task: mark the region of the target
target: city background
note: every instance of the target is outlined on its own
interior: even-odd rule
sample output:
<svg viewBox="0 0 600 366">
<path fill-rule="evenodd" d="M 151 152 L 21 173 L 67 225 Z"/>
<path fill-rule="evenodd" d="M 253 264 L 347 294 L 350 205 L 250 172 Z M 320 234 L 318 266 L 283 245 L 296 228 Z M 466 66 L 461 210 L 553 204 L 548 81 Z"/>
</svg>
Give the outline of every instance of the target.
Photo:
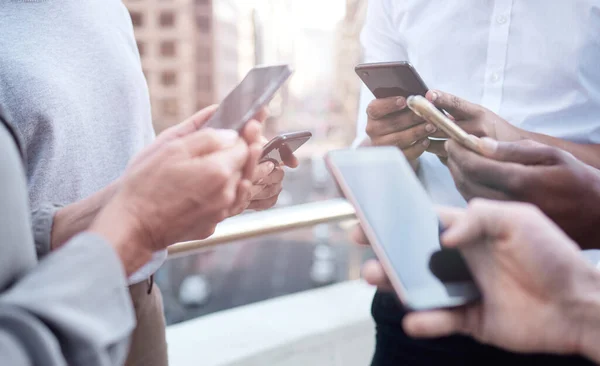
<svg viewBox="0 0 600 366">
<path fill-rule="evenodd" d="M 265 134 L 270 138 L 281 132 L 311 130 L 314 138 L 297 152 L 302 164 L 298 169 L 287 171 L 278 206 L 294 205 L 335 197 L 338 193 L 323 164 L 322 156 L 327 150 L 348 146 L 354 138 L 360 85 L 353 68 L 361 59 L 359 35 L 366 11 L 366 0 L 125 0 L 131 16 L 146 78 L 150 89 L 154 125 L 157 133 L 181 121 L 203 107 L 220 102 L 254 65 L 288 63 L 296 72 L 268 106 L 272 116 L 266 121 Z M 167 322 L 172 324 L 210 313 L 328 284 L 358 277 L 360 264 L 368 252 L 349 243 L 346 233 L 337 225 L 322 225 L 315 228 L 244 241 L 220 247 L 213 251 L 170 261 L 157 273 L 156 280 L 163 293 Z"/>
</svg>

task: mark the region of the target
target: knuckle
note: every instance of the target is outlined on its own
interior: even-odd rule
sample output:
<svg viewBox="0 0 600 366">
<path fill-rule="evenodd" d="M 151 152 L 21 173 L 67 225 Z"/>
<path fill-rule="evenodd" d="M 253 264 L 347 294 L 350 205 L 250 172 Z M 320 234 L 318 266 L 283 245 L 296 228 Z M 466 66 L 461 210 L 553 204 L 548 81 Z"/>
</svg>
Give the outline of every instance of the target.
<svg viewBox="0 0 600 366">
<path fill-rule="evenodd" d="M 461 108 L 463 104 L 462 100 L 458 97 L 453 95 L 453 96 L 450 97 L 450 104 L 453 108 L 457 109 L 461 109 Z"/>
</svg>

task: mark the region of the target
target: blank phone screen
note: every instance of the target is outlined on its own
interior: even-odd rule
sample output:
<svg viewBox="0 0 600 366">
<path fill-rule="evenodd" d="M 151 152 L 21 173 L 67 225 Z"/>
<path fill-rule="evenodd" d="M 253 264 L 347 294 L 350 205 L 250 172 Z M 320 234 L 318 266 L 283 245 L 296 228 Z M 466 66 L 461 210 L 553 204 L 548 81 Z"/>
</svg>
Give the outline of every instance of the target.
<svg viewBox="0 0 600 366">
<path fill-rule="evenodd" d="M 430 200 L 407 161 L 396 148 L 374 148 L 330 153 L 330 160 L 342 177 L 345 193 L 355 205 L 368 224 L 387 260 L 410 297 L 412 292 L 428 289 L 431 293 L 448 294 L 444 281 L 456 282 L 470 281 L 470 274 L 460 256 L 454 255 L 440 257 L 438 253 L 443 253 L 440 243 L 440 226 L 438 217 Z"/>
<path fill-rule="evenodd" d="M 290 68 L 286 65 L 278 65 L 274 66 L 258 67 L 251 70 L 242 81 L 223 101 L 211 119 L 207 122 L 206 126 L 214 128 L 240 130 L 251 119 L 266 105 L 291 74 Z"/>
</svg>

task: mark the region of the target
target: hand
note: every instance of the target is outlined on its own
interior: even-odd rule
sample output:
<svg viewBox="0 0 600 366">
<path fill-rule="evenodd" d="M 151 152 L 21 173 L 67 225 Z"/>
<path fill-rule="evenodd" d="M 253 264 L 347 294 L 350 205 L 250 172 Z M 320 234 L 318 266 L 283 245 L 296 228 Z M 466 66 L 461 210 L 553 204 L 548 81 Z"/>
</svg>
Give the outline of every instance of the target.
<svg viewBox="0 0 600 366">
<path fill-rule="evenodd" d="M 396 146 L 401 149 L 409 161 L 414 161 L 429 147 L 430 143 L 428 137 L 437 131 L 435 126 L 428 123 L 424 123 L 424 120 L 407 108 L 405 97 L 394 97 L 384 99 L 377 99 L 370 103 L 367 110 L 368 120 L 366 130 L 373 146 Z"/>
<path fill-rule="evenodd" d="M 600 278 L 597 272 L 582 258 L 578 248 L 549 220 L 534 206 L 523 204 L 494 203 L 487 201 L 473 201 L 467 211 L 443 211 L 441 217 L 448 229 L 442 237 L 444 246 L 461 250 L 482 293 L 482 301 L 476 304 L 452 310 L 442 310 L 408 314 L 402 321 L 407 334 L 416 337 L 441 337 L 457 333 L 473 336 L 476 340 L 516 352 L 574 354 L 585 352 L 585 343 L 596 345 L 596 339 L 588 339 L 589 314 L 598 311 L 597 300 L 600 294 Z M 600 329 L 596 320 L 593 328 Z"/>
<path fill-rule="evenodd" d="M 479 105 L 474 104 L 464 100 L 456 96 L 436 90 L 432 90 L 427 93 L 426 97 L 437 107 L 446 111 L 451 115 L 453 120 L 467 133 L 479 137 L 489 137 L 496 140 L 505 141 L 513 141 L 521 139 L 518 129 L 491 111 Z M 444 145 L 444 141 L 432 141 L 427 151 L 436 154 L 443 162 L 447 155 Z M 441 131 L 431 136 L 438 138 L 449 138 Z"/>
<path fill-rule="evenodd" d="M 153 252 L 179 241 L 206 238 L 214 232 L 215 226 L 227 216 L 231 208 L 239 204 L 239 192 L 249 188 L 251 182 L 243 177 L 254 148 L 255 159 L 260 151 L 260 145 L 250 146 L 233 131 L 223 130 L 203 129 L 169 141 L 137 164 L 130 166 L 123 177 L 119 191 L 99 215 L 91 229 L 103 236 L 116 246 L 117 252 L 124 257 L 137 258 L 125 268 L 130 273 L 146 261 Z M 250 123 L 250 129 L 260 128 L 254 124 Z M 256 166 L 256 159 L 251 164 Z"/>
<path fill-rule="evenodd" d="M 554 221 L 574 240 L 584 249 L 599 247 L 600 243 L 600 211 L 596 208 L 600 207 L 600 172 L 577 160 L 572 155 L 561 150 L 531 141 L 523 141 L 508 143 L 484 139 L 480 142 L 486 156 L 481 156 L 464 148 L 454 141 L 448 141 L 447 147 L 448 155 L 447 165 L 461 194 L 468 200 L 478 197 L 497 200 L 529 202 L 537 206 Z"/>
<path fill-rule="evenodd" d="M 276 203 L 283 188 L 282 184 L 285 174 L 283 167 L 273 161 L 264 161 L 259 164 L 252 179 L 252 186 L 249 191 L 244 192 L 245 199 L 243 200 L 241 205 L 232 211 L 232 215 L 237 215 L 248 209 L 260 211 L 272 208 Z M 299 163 L 297 159 L 291 151 L 283 149 L 288 145 L 284 145 L 279 151 L 281 157 L 284 165 L 293 168 L 297 167 Z M 267 142 L 266 138 L 262 137 L 262 145 L 264 146 Z"/>
</svg>

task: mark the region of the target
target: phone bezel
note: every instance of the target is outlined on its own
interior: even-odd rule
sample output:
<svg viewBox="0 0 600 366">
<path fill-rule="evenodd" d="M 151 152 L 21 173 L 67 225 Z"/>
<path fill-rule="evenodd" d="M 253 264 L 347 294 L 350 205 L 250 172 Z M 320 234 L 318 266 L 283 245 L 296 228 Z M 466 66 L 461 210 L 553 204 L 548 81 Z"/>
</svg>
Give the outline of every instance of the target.
<svg viewBox="0 0 600 366">
<path fill-rule="evenodd" d="M 397 159 L 398 156 L 403 157 L 396 147 L 379 147 L 375 148 L 364 148 L 353 150 L 339 150 L 330 152 L 324 157 L 327 165 L 344 196 L 356 208 L 356 215 L 366 236 L 383 267 L 396 293 L 400 299 L 410 310 L 425 310 L 441 308 L 451 308 L 465 305 L 479 298 L 480 294 L 475 284 L 470 282 L 443 283 L 446 290 L 458 291 L 462 294 L 458 296 L 452 296 L 430 288 L 424 288 L 417 291 L 408 291 L 402 283 L 398 274 L 388 257 L 387 253 L 374 230 L 367 220 L 350 188 L 346 183 L 343 174 L 339 168 L 339 164 L 351 164 L 357 166 L 375 161 L 389 161 L 391 165 L 400 165 L 398 169 L 413 170 L 405 159 Z"/>
</svg>

